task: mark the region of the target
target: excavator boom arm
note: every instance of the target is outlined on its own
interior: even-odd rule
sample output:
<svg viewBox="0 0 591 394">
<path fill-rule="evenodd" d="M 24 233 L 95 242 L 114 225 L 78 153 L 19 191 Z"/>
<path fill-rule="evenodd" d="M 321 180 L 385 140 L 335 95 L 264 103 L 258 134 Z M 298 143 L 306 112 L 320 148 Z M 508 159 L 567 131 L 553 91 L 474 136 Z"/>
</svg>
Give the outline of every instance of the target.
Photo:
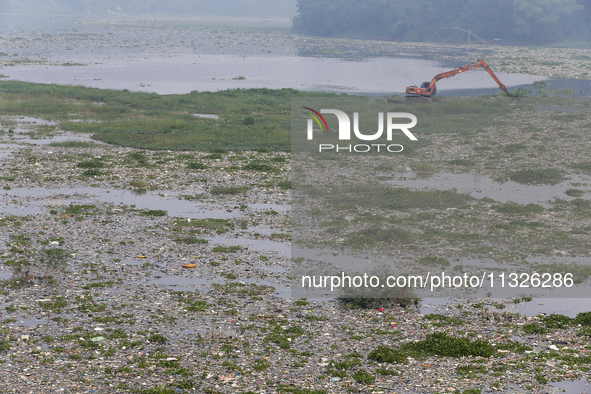
<svg viewBox="0 0 591 394">
<path fill-rule="evenodd" d="M 501 83 L 494 73 L 490 68 L 485 61 L 481 60 L 477 60 L 482 64 L 483 67 L 495 81 L 499 86 L 499 88 L 503 90 L 509 97 L 515 98 L 516 96 L 509 92 L 505 85 Z"/>
<path fill-rule="evenodd" d="M 436 82 L 442 79 L 451 77 L 463 72 L 469 71 L 483 66 L 480 61 L 476 61 L 460 67 L 457 69 L 439 74 L 434 77 L 429 85 L 430 90 L 434 85 L 435 87 Z"/>
</svg>

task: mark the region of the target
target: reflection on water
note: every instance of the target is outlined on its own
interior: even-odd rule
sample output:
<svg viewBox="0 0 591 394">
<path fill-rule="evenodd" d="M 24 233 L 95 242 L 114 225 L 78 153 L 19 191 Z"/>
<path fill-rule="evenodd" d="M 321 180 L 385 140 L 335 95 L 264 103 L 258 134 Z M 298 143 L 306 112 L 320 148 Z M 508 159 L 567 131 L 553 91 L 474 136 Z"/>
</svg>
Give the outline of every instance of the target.
<svg viewBox="0 0 591 394">
<path fill-rule="evenodd" d="M 534 203 L 549 207 L 549 202 L 556 197 L 568 200 L 574 199 L 565 195 L 565 191 L 571 187 L 572 182 L 584 183 L 576 188 L 586 191 L 591 191 L 591 177 L 580 175 L 575 176 L 571 179 L 555 185 L 525 185 L 510 181 L 499 183 L 487 176 L 472 173 L 464 174 L 440 173 L 432 174 L 425 178 L 419 177 L 414 173 L 394 174 L 395 179 L 386 181 L 384 183 L 400 187 L 407 187 L 413 189 L 426 189 L 449 190 L 455 189 L 461 193 L 466 193 L 475 198 L 481 198 L 488 197 L 500 202 L 512 202 L 522 204 Z M 390 174 L 379 174 L 387 176 L 393 176 Z"/>
<path fill-rule="evenodd" d="M 560 314 L 574 318 L 579 313 L 591 311 L 591 298 L 533 298 L 530 302 L 508 303 L 503 311 L 504 312 L 518 313 L 523 316 L 532 317 L 541 315 Z M 454 302 L 448 298 L 432 298 L 426 298 L 422 299 L 419 308 L 420 313 L 426 315 L 432 313 L 444 313 L 450 309 L 455 309 Z M 504 296 L 503 298 L 489 298 L 492 309 L 492 303 L 510 299 Z"/>
<path fill-rule="evenodd" d="M 591 385 L 588 381 L 584 380 L 563 380 L 565 381 L 549 383 L 550 386 L 556 387 L 560 389 L 562 393 L 580 394 L 581 393 L 591 393 Z"/>
<path fill-rule="evenodd" d="M 11 271 L 0 271 L 0 280 L 6 280 L 10 279 L 13 275 Z"/>
<path fill-rule="evenodd" d="M 212 244 L 219 244 L 227 246 L 239 246 L 258 251 L 267 252 L 275 252 L 284 255 L 283 257 L 290 258 L 291 256 L 291 247 L 289 243 L 280 242 L 268 240 L 255 239 L 235 238 L 221 237 L 218 236 L 214 237 L 204 237 Z"/>
<path fill-rule="evenodd" d="M 129 59 L 103 59 L 90 58 L 82 60 L 88 65 L 75 67 L 69 66 L 21 65 L 10 68 L 10 79 L 43 83 L 74 84 L 107 89 L 125 89 L 163 94 L 181 94 L 193 91 L 214 91 L 239 88 L 268 88 L 272 89 L 291 88 L 310 91 L 340 92 L 384 95 L 403 94 L 407 86 L 416 85 L 429 80 L 435 75 L 450 69 L 448 64 L 444 65 L 437 61 L 386 57 L 354 62 L 344 59 L 315 57 L 238 55 L 228 54 L 211 55 L 185 54 L 169 58 L 153 57 Z M 492 89 L 498 91 L 496 83 L 481 70 L 461 75 L 451 81 L 439 81 L 438 95 L 449 95 L 449 89 Z M 500 80 L 508 87 L 532 83 L 546 78 L 532 75 L 496 73 Z"/>
<path fill-rule="evenodd" d="M 204 218 L 226 219 L 238 217 L 244 214 L 238 210 L 229 210 L 220 205 L 210 204 L 180 199 L 179 193 L 167 191 L 149 191 L 138 189 L 131 190 L 123 189 L 82 188 L 62 189 L 32 188 L 34 189 L 16 188 L 0 193 L 0 212 L 18 215 L 38 214 L 43 212 L 52 206 L 67 205 L 74 203 L 86 203 L 92 201 L 117 204 L 135 205 L 135 209 L 166 210 L 169 216 L 180 216 L 199 219 Z M 289 206 L 274 204 L 247 204 L 249 210 L 266 210 L 285 211 L 289 210 Z M 14 197 L 26 197 L 17 203 Z"/>
<path fill-rule="evenodd" d="M 528 302 L 524 302 L 512 305 L 507 305 L 506 311 L 511 312 L 516 312 L 528 317 L 537 316 L 541 314 L 562 314 L 570 317 L 574 317 L 579 313 L 591 311 L 591 298 L 535 298 Z"/>
<path fill-rule="evenodd" d="M 24 144 L 43 145 L 47 145 L 56 142 L 78 141 L 79 142 L 96 142 L 89 137 L 74 135 L 69 133 L 65 133 L 61 135 L 45 136 L 41 136 L 37 138 L 23 137 L 12 137 L 8 138 L 0 139 L 0 148 L 7 146 L 9 144 L 4 144 L 4 142 L 8 142 L 12 144 Z"/>
</svg>

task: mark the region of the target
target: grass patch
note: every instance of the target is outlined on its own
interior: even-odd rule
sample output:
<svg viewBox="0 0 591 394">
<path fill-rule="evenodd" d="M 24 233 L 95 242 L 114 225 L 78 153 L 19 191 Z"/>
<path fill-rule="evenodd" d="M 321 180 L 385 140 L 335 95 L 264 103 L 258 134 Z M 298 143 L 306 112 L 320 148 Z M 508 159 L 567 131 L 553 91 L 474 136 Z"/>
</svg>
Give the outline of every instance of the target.
<svg viewBox="0 0 591 394">
<path fill-rule="evenodd" d="M 174 222 L 176 227 L 188 227 L 193 229 L 197 228 L 214 231 L 218 233 L 224 233 L 234 228 L 233 224 L 225 219 L 221 219 L 208 218 L 204 219 L 178 219 Z"/>
<path fill-rule="evenodd" d="M 235 253 L 241 250 L 242 248 L 243 247 L 237 246 L 230 246 L 226 247 L 222 246 L 217 246 L 212 249 L 212 252 L 217 253 Z"/>
<path fill-rule="evenodd" d="M 427 336 L 425 340 L 417 342 L 408 342 L 401 345 L 398 351 L 391 349 L 388 352 L 387 347 L 382 346 L 377 349 L 378 353 L 371 353 L 368 357 L 373 360 L 381 362 L 390 362 L 377 360 L 377 354 L 382 354 L 387 355 L 381 359 L 389 359 L 400 360 L 404 357 L 422 358 L 431 356 L 450 357 L 458 358 L 461 357 L 483 357 L 487 358 L 497 353 L 497 349 L 487 341 L 481 340 L 472 341 L 467 338 L 461 338 L 450 336 L 445 333 L 434 333 Z M 393 355 L 396 355 L 395 359 Z"/>
<path fill-rule="evenodd" d="M 305 191 L 312 197 L 324 197 L 328 201 L 335 205 L 357 206 L 398 210 L 419 209 L 445 209 L 461 206 L 474 199 L 468 195 L 451 190 L 443 191 L 439 190 L 419 191 L 412 191 L 405 188 L 397 188 L 369 183 L 363 183 L 331 188 L 299 187 L 299 185 L 295 188 Z"/>
<path fill-rule="evenodd" d="M 208 242 L 207 240 L 198 238 L 193 236 L 186 236 L 184 237 L 178 237 L 174 238 L 174 241 L 178 243 L 189 244 L 207 244 Z"/>
<path fill-rule="evenodd" d="M 536 270 L 538 272 L 543 272 L 553 274 L 562 274 L 562 277 L 568 273 L 572 274 L 573 284 L 581 284 L 591 276 L 591 267 L 586 265 L 581 265 L 574 263 L 553 263 L 551 264 L 538 264 L 531 267 L 532 270 Z"/>
<path fill-rule="evenodd" d="M 394 227 L 384 229 L 376 228 L 363 229 L 347 236 L 343 242 L 343 245 L 358 249 L 374 246 L 380 244 L 401 244 L 408 243 L 412 240 L 412 235 L 410 231 L 405 230 Z"/>
<path fill-rule="evenodd" d="M 87 148 L 96 147 L 96 144 L 92 142 L 80 141 L 65 141 L 61 142 L 53 142 L 48 145 L 54 147 L 75 148 Z"/>
<path fill-rule="evenodd" d="M 465 323 L 460 319 L 454 318 L 453 318 L 439 314 L 430 314 L 424 316 L 424 319 L 429 320 L 434 320 L 439 321 L 433 324 L 436 326 L 445 326 L 450 324 L 455 325 L 461 325 Z"/>
<path fill-rule="evenodd" d="M 417 261 L 423 266 L 437 266 L 446 267 L 450 265 L 450 263 L 447 259 L 439 257 L 433 256 L 426 256 L 421 258 Z"/>
<path fill-rule="evenodd" d="M 243 170 L 250 171 L 268 172 L 272 172 L 276 171 L 274 167 L 270 165 L 258 163 L 256 162 L 252 162 L 240 168 Z"/>
<path fill-rule="evenodd" d="M 232 283 L 221 284 L 213 283 L 212 285 L 216 290 L 227 294 L 242 295 L 254 296 L 272 293 L 275 289 L 274 287 L 265 285 L 247 284 L 242 283 L 238 282 L 230 282 Z"/>
<path fill-rule="evenodd" d="M 506 145 L 502 148 L 504 153 L 508 153 L 510 154 L 519 152 L 526 149 L 527 147 L 528 146 L 523 143 L 516 143 L 512 144 Z"/>
<path fill-rule="evenodd" d="M 93 159 L 91 160 L 77 163 L 76 165 L 78 168 L 91 169 L 96 169 L 105 167 L 107 165 L 100 159 Z"/>
<path fill-rule="evenodd" d="M 244 193 L 249 190 L 249 187 L 245 186 L 215 186 L 211 188 L 211 193 L 214 195 L 235 195 Z"/>
<path fill-rule="evenodd" d="M 456 165 L 468 167 L 472 167 L 475 166 L 476 162 L 472 160 L 466 159 L 456 159 L 448 161 L 448 164 L 452 165 Z"/>
<path fill-rule="evenodd" d="M 383 345 L 368 353 L 368 359 L 381 363 L 392 363 L 390 364 L 399 363 L 404 364 L 408 362 L 408 357 L 405 352 L 396 349 L 392 349 L 387 346 Z"/>
<path fill-rule="evenodd" d="M 95 140 L 142 149 L 194 150 L 209 151 L 219 148 L 230 150 L 255 150 L 263 148 L 272 151 L 286 151 L 290 149 L 290 110 L 292 97 L 331 96 L 335 94 L 304 92 L 292 89 L 238 89 L 215 92 L 196 92 L 171 95 L 90 88 L 80 86 L 31 83 L 1 80 L 0 93 L 4 98 L 3 111 L 8 114 L 38 116 L 49 119 L 57 119 L 60 123 L 59 127 L 67 131 L 92 133 Z M 196 107 L 206 112 L 219 114 L 221 120 L 200 118 L 193 116 Z M 85 118 L 95 122 L 71 122 L 68 113 L 85 113 Z M 249 114 L 254 112 L 261 114 L 254 123 Z M 219 127 L 220 120 L 224 125 L 223 129 Z M 96 102 L 105 103 L 97 107 Z"/>
<path fill-rule="evenodd" d="M 266 360 L 262 359 L 260 359 L 256 361 L 253 366 L 253 369 L 258 372 L 261 372 L 269 368 L 270 367 L 270 363 Z"/>
<path fill-rule="evenodd" d="M 158 217 L 167 216 L 167 211 L 165 210 L 155 210 L 145 209 L 141 211 L 141 215 L 146 216 L 154 216 Z"/>
<path fill-rule="evenodd" d="M 292 89 L 237 89 L 214 92 L 192 92 L 185 94 L 160 95 L 155 93 L 111 90 L 69 85 L 43 84 L 7 80 L 1 79 L 0 84 L 0 94 L 3 98 L 3 112 L 8 115 L 25 115 L 57 120 L 61 129 L 72 132 L 92 133 L 95 140 L 142 149 L 210 151 L 221 148 L 234 151 L 252 150 L 289 151 L 291 147 L 291 102 L 292 98 L 337 97 L 334 93 L 304 92 Z M 415 129 L 420 136 L 443 133 L 471 134 L 476 121 L 482 127 L 498 124 L 498 116 L 507 116 L 516 108 L 509 105 L 508 100 L 491 100 L 479 98 L 470 100 L 449 100 L 424 106 L 398 105 L 399 112 L 411 112 L 421 120 Z M 197 107 L 199 112 L 219 114 L 220 119 L 208 119 L 193 116 Z M 361 120 L 361 129 L 374 128 L 375 118 L 366 117 Z M 410 153 L 419 146 L 427 142 L 425 137 L 416 143 L 405 146 L 405 153 Z M 380 100 L 377 105 L 379 111 L 386 112 L 392 110 L 392 104 Z M 86 122 L 71 122 L 70 113 L 84 114 Z M 366 99 L 361 97 L 357 101 L 364 109 Z"/>
<path fill-rule="evenodd" d="M 64 214 L 73 216 L 74 215 L 90 214 L 91 213 L 96 211 L 97 209 L 94 205 L 90 204 L 85 204 L 79 205 L 75 204 L 71 204 L 64 210 Z"/>
<path fill-rule="evenodd" d="M 144 181 L 134 180 L 130 182 L 130 187 L 138 189 L 145 189 L 149 187 L 149 183 L 148 183 Z"/>
<path fill-rule="evenodd" d="M 399 305 L 403 307 L 418 304 L 418 297 L 413 292 L 410 287 L 394 287 L 374 288 L 361 286 L 363 287 L 342 287 L 337 298 L 337 299 L 343 306 L 354 309 L 368 309 L 377 307 L 382 308 L 394 305 Z M 378 276 L 380 283 L 386 283 L 388 277 L 395 274 L 388 267 L 383 267 L 367 274 L 370 276 Z"/>
<path fill-rule="evenodd" d="M 362 368 L 351 375 L 354 378 L 357 383 L 361 383 L 369 385 L 373 383 L 375 379 L 375 377 Z"/>
<path fill-rule="evenodd" d="M 281 189 L 288 190 L 292 188 L 291 181 L 289 180 L 284 180 L 286 181 L 282 181 L 278 182 L 276 186 Z"/>
<path fill-rule="evenodd" d="M 561 182 L 565 179 L 563 174 L 561 170 L 555 169 L 526 169 L 513 172 L 509 175 L 511 181 L 523 184 L 532 184 L 536 183 L 541 184 L 548 184 L 553 185 Z"/>
<path fill-rule="evenodd" d="M 527 323 L 529 324 L 525 324 L 522 326 L 522 330 L 527 334 L 544 334 L 548 332 L 547 328 L 544 327 L 536 323 Z"/>
<path fill-rule="evenodd" d="M 584 161 L 586 162 L 581 162 L 572 164 L 570 168 L 582 170 L 586 172 L 591 172 L 591 161 Z"/>
<path fill-rule="evenodd" d="M 512 216 L 525 216 L 533 214 L 538 214 L 543 212 L 544 208 L 540 205 L 531 203 L 526 205 L 522 205 L 514 203 L 508 203 L 504 204 L 498 205 L 491 207 L 501 213 Z"/>
<path fill-rule="evenodd" d="M 208 168 L 206 165 L 201 162 L 191 162 L 187 164 L 186 168 L 192 170 L 200 170 Z"/>
<path fill-rule="evenodd" d="M 572 197 L 581 197 L 586 193 L 582 190 L 576 189 L 574 189 L 570 188 L 572 189 L 567 189 L 565 192 L 566 195 Z"/>
<path fill-rule="evenodd" d="M 487 371 L 486 367 L 469 364 L 470 365 L 461 365 L 457 367 L 456 366 L 456 371 L 459 375 L 464 376 L 474 375 L 474 374 L 478 373 L 482 374 L 487 372 Z"/>
</svg>

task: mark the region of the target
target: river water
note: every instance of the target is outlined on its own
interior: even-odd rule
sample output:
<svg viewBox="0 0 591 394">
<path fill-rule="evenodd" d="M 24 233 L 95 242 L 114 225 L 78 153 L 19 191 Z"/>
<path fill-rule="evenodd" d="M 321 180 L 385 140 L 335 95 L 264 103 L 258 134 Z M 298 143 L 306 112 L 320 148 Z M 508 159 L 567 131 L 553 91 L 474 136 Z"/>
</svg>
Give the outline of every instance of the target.
<svg viewBox="0 0 591 394">
<path fill-rule="evenodd" d="M 155 22 L 141 21 L 128 22 L 118 21 L 71 20 L 60 24 L 43 23 L 37 30 L 13 30 L 0 33 L 0 64 L 5 63 L 1 73 L 10 79 L 33 82 L 82 85 L 91 87 L 171 94 L 181 94 L 193 91 L 214 91 L 238 88 L 292 88 L 301 90 L 374 95 L 403 95 L 407 86 L 420 84 L 437 74 L 471 62 L 476 54 L 462 46 L 447 51 L 445 60 L 434 60 L 430 54 L 415 51 L 411 53 L 402 45 L 392 44 L 386 55 L 371 48 L 381 44 L 363 40 L 362 50 L 339 57 L 330 51 L 324 55 L 311 51 L 306 38 L 291 35 L 286 28 L 282 30 L 241 29 L 195 26 L 189 28 Z M 499 92 L 498 86 L 484 70 L 476 70 L 448 79 L 438 82 L 438 95 L 473 95 Z M 497 73 L 500 80 L 510 89 L 548 78 L 534 75 Z"/>
<path fill-rule="evenodd" d="M 164 58 L 101 59 L 100 65 L 93 62 L 94 58 L 85 58 L 85 66 L 36 66 L 26 65 L 11 67 L 8 72 L 12 79 L 34 82 L 83 85 L 92 87 L 172 94 L 181 94 L 193 91 L 214 91 L 239 88 L 291 88 L 303 90 L 356 94 L 381 95 L 403 94 L 407 86 L 419 84 L 430 79 L 435 75 L 450 69 L 449 62 L 396 58 L 378 58 L 355 61 L 333 58 L 319 58 L 292 56 L 238 56 L 230 54 L 208 55 L 187 54 Z M 466 89 L 475 90 L 481 93 L 483 89 L 495 91 L 499 88 L 485 71 L 475 71 L 457 77 L 453 80 L 441 81 L 438 85 L 438 95 L 445 95 Z M 499 73 L 499 77 L 509 88 L 546 79 L 539 76 Z"/>
</svg>

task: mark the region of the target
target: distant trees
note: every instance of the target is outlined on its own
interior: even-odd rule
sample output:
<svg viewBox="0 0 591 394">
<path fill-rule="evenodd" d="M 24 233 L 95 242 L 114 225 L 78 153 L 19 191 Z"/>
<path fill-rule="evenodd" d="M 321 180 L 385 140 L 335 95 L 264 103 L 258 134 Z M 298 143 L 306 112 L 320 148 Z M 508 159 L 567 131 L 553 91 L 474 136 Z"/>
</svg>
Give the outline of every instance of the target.
<svg viewBox="0 0 591 394">
<path fill-rule="evenodd" d="M 293 28 L 295 32 L 323 36 L 340 36 L 408 41 L 431 41 L 466 42 L 466 33 L 449 28 L 453 26 L 468 30 L 489 41 L 500 38 L 506 42 L 521 43 L 546 44 L 568 40 L 583 41 L 591 39 L 591 0 L 416 0 L 412 1 L 396 0 L 297 0 L 299 14 L 294 20 Z"/>
</svg>

